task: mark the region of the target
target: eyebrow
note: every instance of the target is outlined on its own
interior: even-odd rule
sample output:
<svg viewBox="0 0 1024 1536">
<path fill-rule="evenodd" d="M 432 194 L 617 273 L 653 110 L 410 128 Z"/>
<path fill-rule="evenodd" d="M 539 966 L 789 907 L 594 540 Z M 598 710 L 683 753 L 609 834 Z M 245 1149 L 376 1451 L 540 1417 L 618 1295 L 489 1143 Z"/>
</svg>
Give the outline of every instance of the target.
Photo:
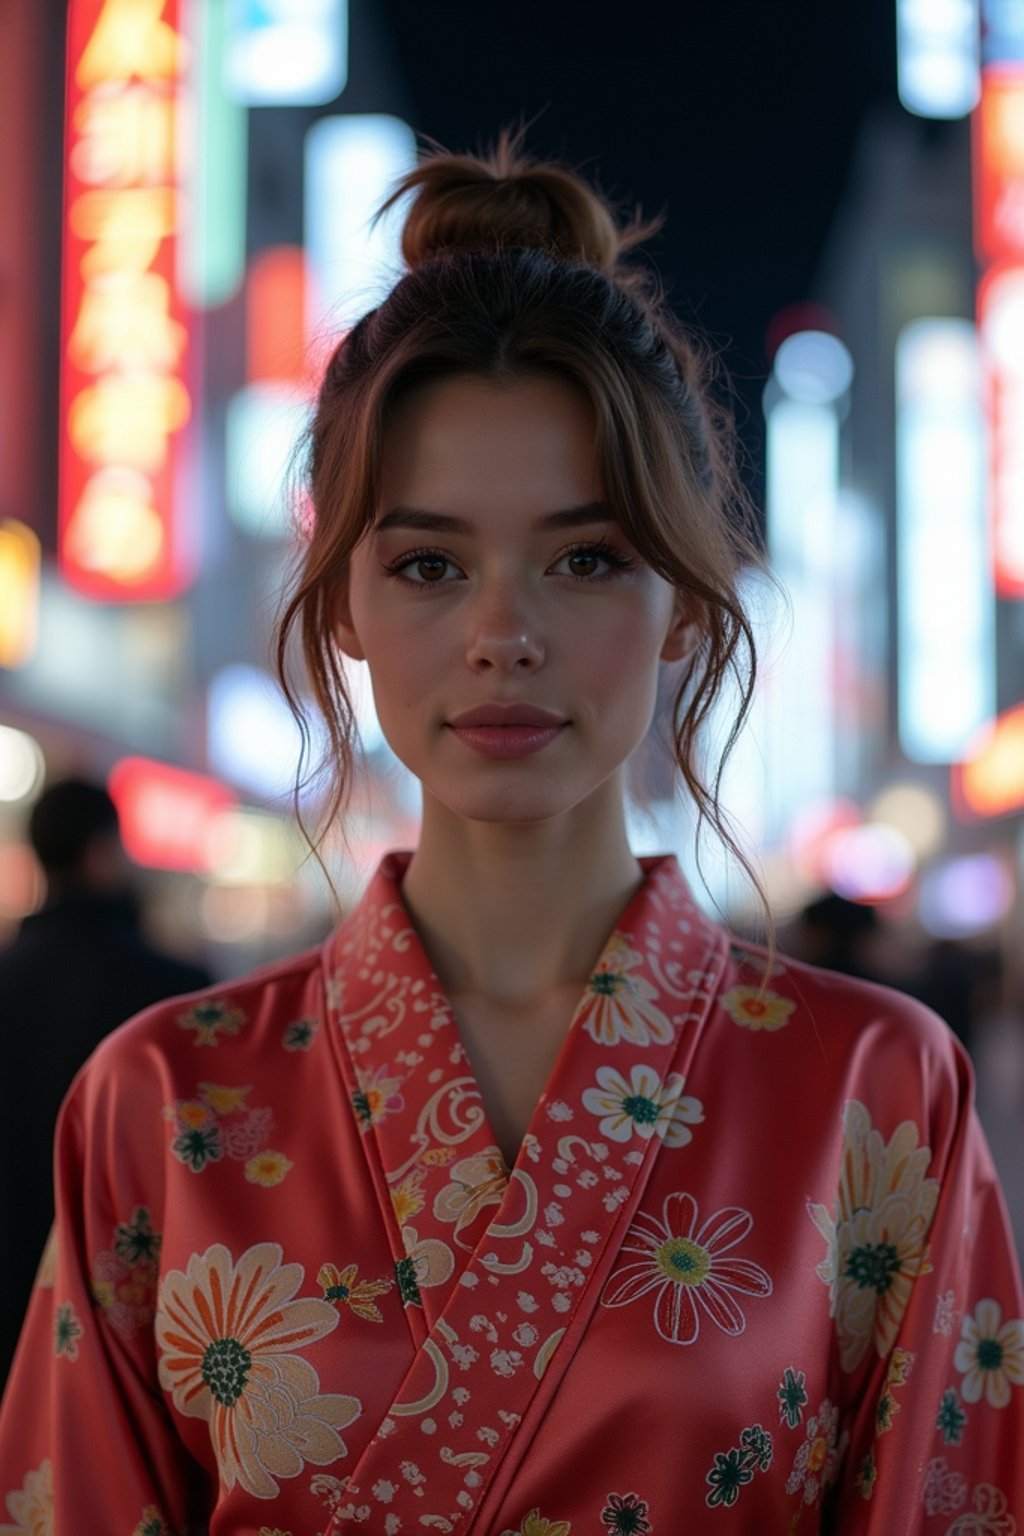
<svg viewBox="0 0 1024 1536">
<path fill-rule="evenodd" d="M 465 519 L 425 509 L 402 505 L 398 505 L 379 520 L 373 527 L 373 534 L 379 534 L 395 529 L 412 529 L 471 535 L 475 531 L 475 525 Z M 535 520 L 532 526 L 535 533 L 615 520 L 607 508 L 597 501 L 548 513 Z"/>
</svg>

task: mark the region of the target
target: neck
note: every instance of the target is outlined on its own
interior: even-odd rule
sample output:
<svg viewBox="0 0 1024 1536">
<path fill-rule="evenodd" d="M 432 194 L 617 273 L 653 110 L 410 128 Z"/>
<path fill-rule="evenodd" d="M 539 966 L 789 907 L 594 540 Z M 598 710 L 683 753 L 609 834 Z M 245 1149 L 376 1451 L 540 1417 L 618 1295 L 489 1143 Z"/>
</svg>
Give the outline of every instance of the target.
<svg viewBox="0 0 1024 1536">
<path fill-rule="evenodd" d="M 620 796 L 617 816 L 599 807 L 577 807 L 572 815 L 540 824 L 477 824 L 452 815 L 425 794 L 422 834 L 402 882 L 402 897 L 446 996 L 478 999 L 495 1008 L 513 1011 L 551 999 L 564 989 L 577 993 L 585 986 L 617 919 L 644 882 L 644 871 L 629 849 Z"/>
</svg>

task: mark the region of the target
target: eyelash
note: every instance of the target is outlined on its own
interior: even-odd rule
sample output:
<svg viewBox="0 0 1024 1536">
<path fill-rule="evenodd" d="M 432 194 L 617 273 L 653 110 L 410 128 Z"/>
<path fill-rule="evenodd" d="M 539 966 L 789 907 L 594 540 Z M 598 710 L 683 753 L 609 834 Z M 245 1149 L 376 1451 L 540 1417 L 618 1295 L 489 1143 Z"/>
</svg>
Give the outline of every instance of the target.
<svg viewBox="0 0 1024 1536">
<path fill-rule="evenodd" d="M 573 581 L 592 584 L 612 579 L 618 571 L 634 569 L 637 564 L 635 560 L 621 554 L 611 546 L 602 542 L 575 545 L 563 552 L 558 560 L 564 560 L 576 554 L 596 555 L 605 561 L 613 568 L 602 575 L 582 577 L 569 577 Z M 412 587 L 425 588 L 439 587 L 452 584 L 445 581 L 428 582 L 414 581 L 402 574 L 407 567 L 420 561 L 430 559 L 441 560 L 452 565 L 456 563 L 440 549 L 423 548 L 404 555 L 393 562 L 382 567 L 386 575 L 397 578 Z"/>
</svg>

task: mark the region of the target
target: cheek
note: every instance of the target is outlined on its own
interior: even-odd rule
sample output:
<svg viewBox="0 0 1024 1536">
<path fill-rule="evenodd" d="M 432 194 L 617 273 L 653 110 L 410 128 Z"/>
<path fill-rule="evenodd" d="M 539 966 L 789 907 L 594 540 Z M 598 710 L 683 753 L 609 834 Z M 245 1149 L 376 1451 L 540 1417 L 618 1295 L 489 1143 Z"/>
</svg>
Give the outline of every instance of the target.
<svg viewBox="0 0 1024 1536">
<path fill-rule="evenodd" d="M 618 622 L 605 627 L 598 633 L 593 633 L 585 647 L 579 648 L 578 632 L 575 644 L 588 676 L 605 678 L 611 695 L 613 681 L 620 688 L 627 686 L 640 691 L 649 679 L 655 680 L 662 632 L 652 621 L 648 609 L 639 608 L 622 615 Z"/>
</svg>

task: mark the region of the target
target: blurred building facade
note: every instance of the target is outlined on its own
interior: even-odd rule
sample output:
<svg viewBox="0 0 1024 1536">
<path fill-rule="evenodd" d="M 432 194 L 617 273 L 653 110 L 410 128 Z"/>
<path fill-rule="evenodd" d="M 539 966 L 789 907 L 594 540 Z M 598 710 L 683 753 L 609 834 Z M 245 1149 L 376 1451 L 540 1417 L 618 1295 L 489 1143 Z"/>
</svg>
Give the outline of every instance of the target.
<svg viewBox="0 0 1024 1536">
<path fill-rule="evenodd" d="M 0 12 L 5 202 L 21 215 L 4 221 L 0 405 L 0 660 L 0 937 L 41 899 L 20 826 L 44 779 L 84 771 L 111 781 L 130 850 L 147 877 L 157 935 L 226 975 L 309 942 L 333 921 L 332 895 L 296 831 L 289 801 L 300 738 L 270 679 L 272 622 L 304 509 L 288 471 L 327 348 L 399 273 L 395 236 L 403 210 L 373 233 L 367 216 L 416 154 L 407 104 L 377 12 L 364 0 L 318 7 L 327 31 L 311 35 L 313 8 L 169 0 L 130 58 L 117 43 L 119 0 L 14 0 Z M 823 889 L 876 905 L 899 950 L 942 940 L 1002 953 L 1011 974 L 1022 913 L 1024 609 L 1019 592 L 998 591 L 989 543 L 992 427 L 984 348 L 978 343 L 977 158 L 970 115 L 933 122 L 893 105 L 868 120 L 808 307 L 779 318 L 768 387 L 768 545 L 791 606 L 752 579 L 747 594 L 762 637 L 765 679 L 723 785 L 726 809 L 761 864 L 777 916 L 784 922 Z M 353 667 L 365 769 L 344 828 L 355 859 L 328 837 L 323 853 L 344 903 L 385 848 L 415 840 L 419 796 L 379 733 L 366 679 Z M 674 678 L 666 677 L 655 728 L 632 768 L 631 837 L 636 853 L 671 849 L 696 874 L 689 808 L 681 801 L 665 748 Z M 752 919 L 749 892 L 713 846 L 704 845 L 706 896 L 741 924 Z M 954 521 L 963 502 L 973 506 L 975 542 Z M 97 303 L 112 283 L 136 308 Z M 315 784 L 302 797 L 311 822 L 319 806 Z M 936 476 L 944 441 L 956 449 Z"/>
</svg>

